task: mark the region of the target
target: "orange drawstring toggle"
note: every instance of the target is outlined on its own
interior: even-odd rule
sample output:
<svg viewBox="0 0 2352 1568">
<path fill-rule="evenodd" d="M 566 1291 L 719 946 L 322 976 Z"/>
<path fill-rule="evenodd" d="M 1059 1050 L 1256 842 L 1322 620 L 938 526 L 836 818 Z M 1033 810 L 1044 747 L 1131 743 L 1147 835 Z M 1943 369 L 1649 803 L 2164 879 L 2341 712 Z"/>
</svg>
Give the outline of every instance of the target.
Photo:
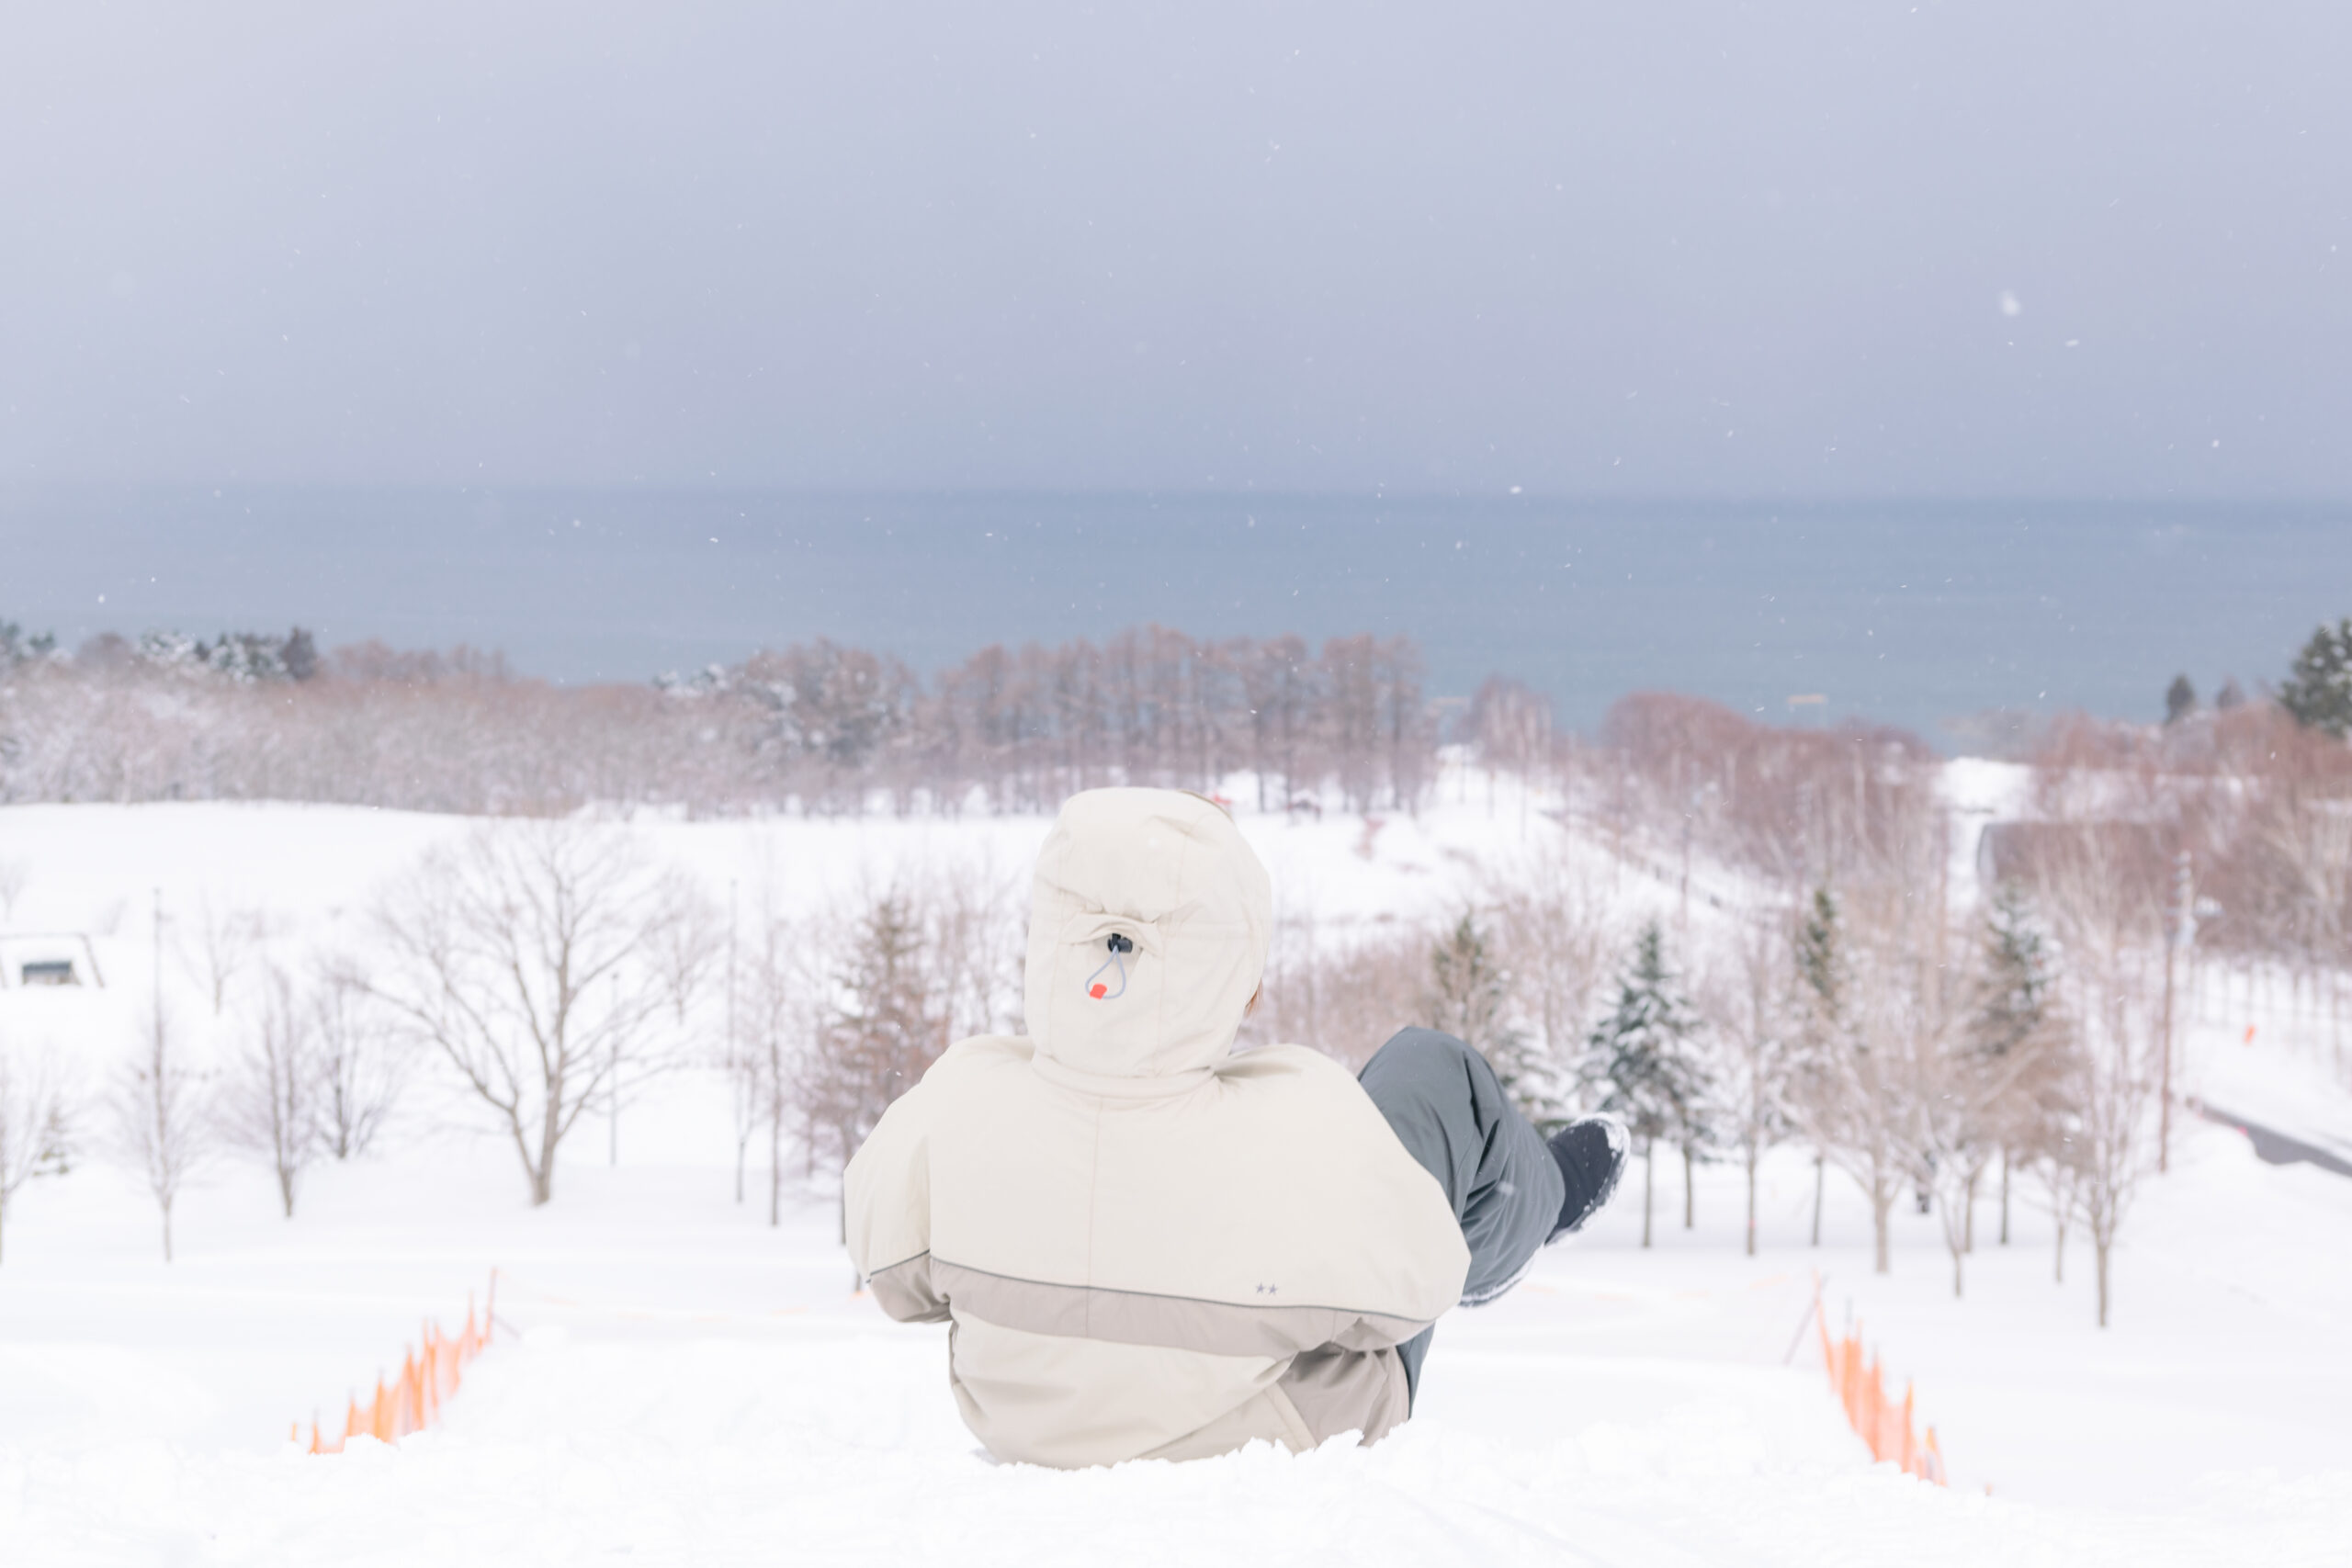
<svg viewBox="0 0 2352 1568">
<path fill-rule="evenodd" d="M 1127 988 L 1128 978 L 1123 956 L 1135 951 L 1133 941 L 1122 933 L 1114 933 L 1107 939 L 1106 947 L 1110 956 L 1088 977 L 1085 993 L 1094 999 L 1114 999 Z M 1105 970 L 1115 967 L 1119 990 L 1112 993 L 1101 977 Z"/>
</svg>

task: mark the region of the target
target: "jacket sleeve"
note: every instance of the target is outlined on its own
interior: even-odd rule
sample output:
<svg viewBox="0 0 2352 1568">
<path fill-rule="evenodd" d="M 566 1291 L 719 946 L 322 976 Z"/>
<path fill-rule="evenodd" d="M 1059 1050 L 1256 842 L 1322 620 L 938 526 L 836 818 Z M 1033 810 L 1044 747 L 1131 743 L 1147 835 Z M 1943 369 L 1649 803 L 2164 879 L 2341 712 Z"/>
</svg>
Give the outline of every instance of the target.
<svg viewBox="0 0 2352 1568">
<path fill-rule="evenodd" d="M 920 1084 L 891 1104 L 849 1164 L 844 1178 L 844 1226 L 848 1247 L 857 1272 L 880 1306 L 895 1320 L 920 1322 L 944 1321 L 949 1314 L 947 1300 L 933 1287 L 930 1249 L 929 1122 L 933 1108 L 926 1084 Z"/>
</svg>

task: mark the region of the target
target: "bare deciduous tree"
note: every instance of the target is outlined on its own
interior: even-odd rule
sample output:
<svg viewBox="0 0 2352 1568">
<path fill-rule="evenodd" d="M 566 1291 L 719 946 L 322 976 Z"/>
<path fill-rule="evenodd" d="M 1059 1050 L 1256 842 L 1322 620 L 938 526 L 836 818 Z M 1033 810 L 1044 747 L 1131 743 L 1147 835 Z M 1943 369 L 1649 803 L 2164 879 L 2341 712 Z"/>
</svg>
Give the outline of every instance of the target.
<svg viewBox="0 0 2352 1568">
<path fill-rule="evenodd" d="M 51 1053 L 28 1054 L 0 1046 L 0 1241 L 4 1241 L 8 1208 L 17 1191 L 32 1180 L 66 1172 L 71 1156 L 69 1119 L 71 1098 L 56 1059 Z"/>
<path fill-rule="evenodd" d="M 1761 1154 L 1788 1135 L 1794 1122 L 1786 1100 L 1794 1083 L 1797 1021 L 1787 992 L 1792 978 L 1783 917 L 1758 910 L 1743 915 L 1733 934 L 1730 961 L 1709 975 L 1700 987 L 1698 998 L 1718 1048 L 1721 1070 L 1714 1076 L 1726 1125 L 1740 1154 L 1746 1186 L 1745 1250 L 1751 1257 L 1758 1249 L 1758 1169 Z"/>
<path fill-rule="evenodd" d="M 2073 1159 L 2071 1133 L 2061 1133 L 2054 1137 L 2052 1150 L 2037 1161 L 2035 1168 L 2041 1179 L 2046 1205 L 2052 1222 L 2053 1249 L 2053 1281 L 2063 1285 L 2068 1232 L 2077 1212 L 2080 1170 Z"/>
<path fill-rule="evenodd" d="M 346 955 L 329 958 L 316 966 L 304 1011 L 315 1045 L 319 1089 L 315 1097 L 319 1132 L 323 1150 L 340 1162 L 366 1155 L 385 1131 L 405 1085 L 409 1060 L 394 1036 L 385 1007 L 370 991 L 357 960 Z"/>
<path fill-rule="evenodd" d="M 1819 846 L 1792 855 L 1796 865 L 1815 861 L 1838 872 L 1836 888 L 1817 886 L 1800 922 L 1795 947 L 1805 1021 L 1794 1101 L 1801 1123 L 1825 1156 L 1861 1186 L 1872 1210 L 1875 1270 L 1891 1269 L 1891 1211 L 1906 1185 L 1928 1203 L 1928 1173 L 1939 1166 L 1928 1103 L 1935 1094 L 1937 1066 L 1962 1039 L 1963 989 L 1950 983 L 1951 935 L 1947 891 L 1951 848 L 1947 815 L 1918 761 L 1905 747 L 1857 734 L 1839 738 L 1851 767 L 1843 780 L 1817 767 L 1798 793 L 1821 826 Z"/>
<path fill-rule="evenodd" d="M 258 909 L 217 906 L 209 889 L 199 894 L 193 927 L 184 927 L 179 957 L 194 979 L 207 990 L 215 1017 L 223 1014 L 231 984 L 250 966 L 268 935 L 267 915 Z"/>
<path fill-rule="evenodd" d="M 669 998 L 659 965 L 650 961 L 666 927 L 690 901 L 692 891 L 678 872 L 654 863 L 636 837 L 623 829 L 561 821 L 486 823 L 459 842 L 433 849 L 379 902 L 374 917 L 384 964 L 367 983 L 408 1031 L 437 1051 L 494 1116 L 518 1153 L 534 1206 L 548 1201 L 560 1144 L 585 1111 L 625 1095 L 672 1064 L 673 1053 L 657 1026 Z"/>
<path fill-rule="evenodd" d="M 2071 1137 L 2071 1163 L 2075 1172 L 2075 1201 L 2094 1246 L 2098 1326 L 2109 1325 L 2111 1300 L 2111 1258 L 2118 1233 L 2142 1178 L 2153 1162 L 2146 1122 L 2155 1099 L 2145 1041 L 2147 1020 L 2139 1016 L 2137 988 L 2098 985 L 2090 1001 L 2097 1021 L 2088 1025 L 2085 1049 L 2078 1054 L 2074 1098 L 2078 1110 Z"/>
<path fill-rule="evenodd" d="M 1395 1031 L 1417 1019 L 1432 937 L 1416 924 L 1375 921 L 1368 928 L 1328 926 L 1316 918 L 1309 899 L 1304 906 L 1278 905 L 1258 1008 L 1244 1021 L 1238 1039 L 1246 1046 L 1283 1043 L 1308 1045 L 1358 1070 Z"/>
<path fill-rule="evenodd" d="M 1621 937 L 1611 920 L 1608 902 L 1587 871 L 1556 847 L 1518 858 L 1509 872 L 1489 876 L 1484 899 L 1495 929 L 1504 933 L 1516 1009 L 1549 1060 L 1565 1069 L 1579 1056 L 1602 987 L 1609 978 Z"/>
<path fill-rule="evenodd" d="M 1487 803 L 1490 817 L 1495 807 L 1495 782 L 1498 772 L 1510 771 L 1520 778 L 1520 824 L 1523 837 L 1527 824 L 1527 784 L 1550 760 L 1554 745 L 1555 720 L 1551 701 L 1516 680 L 1498 675 L 1487 678 L 1472 698 L 1462 726 L 1464 736 L 1487 774 Z"/>
<path fill-rule="evenodd" d="M 2075 1037 L 2062 1088 L 2067 1111 L 2054 1159 L 2094 1244 L 2099 1325 L 2109 1321 L 2112 1247 L 2140 1180 L 2154 1162 L 2149 1120 L 2155 1103 L 2154 1043 L 2160 979 L 2164 886 L 2170 865 L 2144 796 L 2126 796 L 2131 815 L 2103 819 L 2086 810 L 2067 830 L 2045 836 L 2031 870 L 2063 951 L 2063 1010 Z M 2043 781 L 2080 788 L 2079 781 Z"/>
<path fill-rule="evenodd" d="M 1875 1272 L 1891 1271 L 1891 1213 L 1907 1180 L 1921 1168 L 1917 1110 L 1928 1061 L 1946 1041 L 1948 1019 L 1935 1002 L 1933 969 L 1905 945 L 1883 905 L 1854 920 L 1835 922 L 1843 954 L 1833 1009 L 1813 986 L 1799 1108 L 1803 1122 L 1828 1161 L 1861 1187 L 1872 1214 Z M 1816 922 L 1826 907 L 1816 900 Z M 1801 964 L 1808 949 L 1800 942 Z"/>
<path fill-rule="evenodd" d="M 320 1092 L 325 1086 L 321 1056 L 310 1018 L 287 973 L 273 965 L 264 976 L 261 1005 L 243 1023 L 243 1042 L 222 1089 L 221 1130 L 229 1143 L 266 1162 L 277 1180 L 285 1218 L 293 1217 L 299 1178 L 322 1146 Z"/>
<path fill-rule="evenodd" d="M 763 1126 L 768 1141 L 769 1224 L 780 1225 L 786 1132 L 799 1112 L 794 1098 L 793 1066 L 807 1032 L 807 1013 L 816 989 L 803 932 L 780 909 L 777 887 L 772 875 L 763 881 L 754 942 L 739 945 L 738 991 L 733 1007 L 735 1037 L 727 1060 L 736 1114 L 739 1201 L 748 1142 Z M 803 1157 L 812 1174 L 815 1147 L 803 1119 Z"/>
<path fill-rule="evenodd" d="M 2005 1130 L 2015 1122 L 2012 1103 L 2020 1087 L 2036 1071 L 2037 1058 L 2028 1048 L 1997 1056 L 1979 1051 L 1973 1037 L 1945 1032 L 1921 1058 L 1922 1078 L 1915 1101 L 1917 1121 L 1914 1139 L 1920 1159 L 1919 1178 L 1935 1197 L 1943 1237 L 1951 1260 L 1954 1297 L 1962 1294 L 1964 1258 L 1973 1247 L 1973 1215 L 1979 1185 L 1993 1157 L 2005 1145 Z"/>
<path fill-rule="evenodd" d="M 713 1062 L 729 1085 L 735 1159 L 734 1197 L 739 1205 L 744 1201 L 749 1142 L 760 1125 L 763 1095 L 756 1054 L 747 1045 L 744 1020 L 740 913 L 731 882 L 722 960 L 722 1028 L 711 1055 Z"/>
<path fill-rule="evenodd" d="M 945 866 L 913 880 L 914 894 L 922 907 L 926 934 L 924 943 L 933 986 L 947 1023 L 950 1040 L 1016 1029 L 1023 1007 L 1023 982 L 1026 921 L 1014 896 L 1014 882 L 1000 874 L 992 860 Z"/>
<path fill-rule="evenodd" d="M 126 1163 L 137 1169 L 160 1209 L 164 1260 L 173 1260 L 173 1215 L 176 1199 L 187 1182 L 216 1153 L 210 1117 L 209 1089 L 203 1075 L 190 1062 L 159 999 L 137 1055 L 125 1064 L 118 1077 L 111 1104 L 117 1149 Z"/>
<path fill-rule="evenodd" d="M 697 885 L 682 876 L 679 880 L 675 908 L 652 934 L 650 954 L 672 1009 L 674 1025 L 682 1029 L 687 1024 L 688 1013 L 725 963 L 728 933 L 720 910 Z"/>
<path fill-rule="evenodd" d="M 749 1143 L 769 1116 L 774 1096 L 766 1078 L 759 1040 L 745 1031 L 749 1009 L 733 1016 L 717 1054 L 717 1064 L 729 1084 L 735 1164 L 735 1201 L 740 1205 L 745 1199 Z M 739 993 L 739 1006 L 747 998 Z"/>
</svg>

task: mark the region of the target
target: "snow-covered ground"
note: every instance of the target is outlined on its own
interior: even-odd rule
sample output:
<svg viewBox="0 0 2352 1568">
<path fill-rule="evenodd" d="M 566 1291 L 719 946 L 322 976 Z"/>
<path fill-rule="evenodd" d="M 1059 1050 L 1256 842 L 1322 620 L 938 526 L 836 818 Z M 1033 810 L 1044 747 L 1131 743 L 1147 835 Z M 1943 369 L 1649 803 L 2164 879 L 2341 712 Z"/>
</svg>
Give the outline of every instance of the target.
<svg viewBox="0 0 2352 1568">
<path fill-rule="evenodd" d="M 1682 1229 L 1679 1171 L 1660 1163 L 1658 1246 L 1639 1247 L 1638 1173 L 1589 1233 L 1552 1251 L 1510 1298 L 1442 1325 L 1417 1419 L 1381 1446 L 1065 1474 L 989 1464 L 957 1421 L 945 1388 L 944 1332 L 893 1325 L 854 1292 L 826 1194 L 796 1190 L 780 1227 L 734 1198 L 725 1094 L 716 1080 L 687 1077 L 622 1119 L 617 1166 L 596 1122 L 569 1145 L 552 1205 L 532 1212 L 512 1153 L 446 1111 L 376 1161 L 318 1172 L 288 1223 L 262 1171 L 223 1164 L 181 1201 L 175 1263 L 160 1261 L 153 1208 L 128 1175 L 99 1158 L 18 1195 L 0 1265 L 0 1563 L 953 1561 L 1715 1563 L 2343 1562 L 2352 1533 L 2352 1182 L 2307 1166 L 2263 1167 L 2235 1132 L 2185 1122 L 2169 1175 L 2144 1189 L 2117 1260 L 2115 1327 L 2095 1328 L 2085 1246 L 2052 1281 L 2050 1224 L 2020 1182 L 2005 1248 L 1989 1198 L 1960 1302 L 1933 1217 L 1899 1214 L 1894 1275 L 1870 1274 L 1868 1212 L 1833 1176 L 1825 1246 L 1805 1247 L 1813 1170 L 1793 1152 L 1767 1167 L 1760 1258 L 1739 1253 L 1737 1172 L 1702 1168 L 1694 1230 Z M 0 809 L 0 855 L 32 866 L 8 930 L 90 933 L 107 988 L 0 991 L 0 1040 L 66 1053 L 96 1081 L 130 1044 L 146 1002 L 152 888 L 179 919 L 204 896 L 280 910 L 288 942 L 336 930 L 379 881 L 457 821 L 317 807 L 191 806 Z M 1557 829 L 1472 791 L 1411 823 L 1244 821 L 1283 891 L 1330 918 L 1430 910 Z M 956 854 L 1019 871 L 1042 821 L 651 824 L 717 889 L 775 874 L 807 897 L 881 867 Z M 2352 1137 L 2352 1100 L 2324 1021 L 2208 984 L 2182 1075 L 2190 1092 L 2308 1135 Z M 327 1459 L 286 1445 L 289 1421 L 334 1416 L 434 1315 L 452 1324 L 496 1266 L 504 1333 L 434 1433 Z M 1818 1269 L 1832 1325 L 1857 1317 L 1939 1431 L 1955 1484 L 1942 1491 L 1871 1466 L 1828 1395 L 1805 1318 Z M 1628 910 L 1672 908 L 1662 876 L 1611 865 L 1597 842 L 1572 851 Z M 210 1007 L 167 955 L 164 986 L 193 1028 Z"/>
</svg>

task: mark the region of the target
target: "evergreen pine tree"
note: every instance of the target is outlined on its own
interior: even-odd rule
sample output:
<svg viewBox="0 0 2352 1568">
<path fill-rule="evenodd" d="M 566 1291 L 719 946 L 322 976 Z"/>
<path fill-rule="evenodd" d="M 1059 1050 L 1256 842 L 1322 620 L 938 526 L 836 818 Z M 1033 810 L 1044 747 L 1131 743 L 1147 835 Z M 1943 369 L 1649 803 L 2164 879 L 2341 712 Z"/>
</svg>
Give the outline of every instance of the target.
<svg viewBox="0 0 2352 1568">
<path fill-rule="evenodd" d="M 2018 1155 L 2045 1142 L 2043 1124 L 2054 1109 L 2041 1081 L 2049 1074 L 2034 1070 L 2044 1064 L 2015 1061 L 2029 1052 L 2055 1057 L 2051 1014 L 2052 990 L 2055 981 L 2053 953 L 2023 891 L 2014 883 L 2003 883 L 1996 890 L 1982 932 L 1983 966 L 1969 1031 L 1970 1043 L 1987 1062 L 2004 1065 L 2018 1083 L 2011 1113 L 2001 1120 L 2000 1245 L 2008 1243 L 2010 1169 Z"/>
<path fill-rule="evenodd" d="M 2291 675 L 2278 689 L 2278 701 L 2298 723 L 2341 739 L 2352 733 L 2352 617 L 2341 618 L 2335 627 L 2319 626 L 2295 659 Z"/>
<path fill-rule="evenodd" d="M 1838 907 L 1835 895 L 1825 887 L 1815 889 L 1807 915 L 1798 932 L 1796 961 L 1800 978 L 1805 987 L 1807 1006 L 1817 1027 L 1834 1028 L 1841 1021 L 1844 1005 L 1845 972 Z"/>
<path fill-rule="evenodd" d="M 1430 985 L 1422 1010 L 1431 1027 L 1460 1038 L 1484 1055 L 1521 1111 L 1540 1126 L 1560 1120 L 1563 1111 L 1556 1072 L 1539 1043 L 1510 1021 L 1510 975 L 1489 954 L 1486 936 L 1467 911 L 1430 952 Z"/>
<path fill-rule="evenodd" d="M 813 1122 L 829 1135 L 839 1162 L 845 1166 L 892 1101 L 914 1085 L 948 1043 L 946 1021 L 923 965 L 923 932 L 910 897 L 893 890 L 876 898 L 863 913 L 836 981 L 841 1001 L 831 1011 L 802 1071 L 797 1097 Z"/>
<path fill-rule="evenodd" d="M 2194 713 L 2197 706 L 2197 694 L 2193 683 L 2185 672 L 2176 676 L 2165 693 L 2165 722 L 2169 727 Z"/>
<path fill-rule="evenodd" d="M 1600 1093 L 1600 1110 L 1620 1117 L 1640 1146 L 1645 1165 L 1644 1247 L 1651 1246 L 1655 1147 L 1658 1138 L 1677 1139 L 1690 1155 L 1705 1131 L 1706 1077 L 1694 1045 L 1699 1020 L 1665 962 L 1660 927 L 1652 920 L 1639 933 L 1630 966 L 1621 977 L 1616 1004 L 1591 1033 L 1579 1076 Z"/>
<path fill-rule="evenodd" d="M 1971 1029 L 1977 1047 L 1987 1056 L 2005 1056 L 2026 1043 L 2042 1024 L 2052 975 L 2046 938 L 2033 920 L 2025 896 L 2015 884 L 2004 882 L 1996 891 L 1992 906 L 1986 914 L 1984 939 L 1985 973 Z"/>
<path fill-rule="evenodd" d="M 1838 900 L 1826 887 L 1817 887 L 1796 934 L 1795 953 L 1802 1021 L 1797 1051 L 1799 1096 L 1805 1103 L 1815 1145 L 1815 1185 L 1810 1245 L 1820 1245 L 1827 1151 L 1821 1129 L 1829 1122 L 1833 1108 L 1824 1101 L 1834 1093 L 1838 1076 L 1831 1068 L 1831 1055 L 1845 1034 L 1847 975 Z"/>
</svg>

